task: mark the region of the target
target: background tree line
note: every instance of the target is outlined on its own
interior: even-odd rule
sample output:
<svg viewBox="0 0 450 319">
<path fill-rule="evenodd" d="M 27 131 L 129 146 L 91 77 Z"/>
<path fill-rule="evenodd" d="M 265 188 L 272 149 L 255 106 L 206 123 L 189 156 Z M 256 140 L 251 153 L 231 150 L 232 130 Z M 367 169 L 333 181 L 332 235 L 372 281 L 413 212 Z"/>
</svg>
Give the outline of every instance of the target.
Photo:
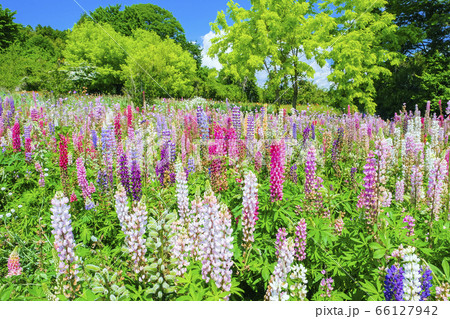
<svg viewBox="0 0 450 319">
<path fill-rule="evenodd" d="M 250 9 L 246 10 L 230 0 L 226 12 L 220 11 L 212 28 L 217 35 L 208 54 L 218 57 L 223 67 L 220 71 L 201 66 L 201 50 L 198 44 L 188 41 L 180 23 L 169 11 L 152 4 L 100 7 L 88 15 L 83 14 L 72 30 L 61 31 L 39 25 L 35 28 L 14 23 L 14 12 L 0 6 L 0 88 L 11 90 L 43 90 L 61 94 L 70 90 L 107 94 L 127 94 L 140 104 L 143 90 L 148 97 L 187 97 L 200 96 L 218 100 L 289 103 L 293 105 L 310 102 L 345 108 L 349 104 L 364 111 L 389 117 L 405 103 L 412 110 L 417 103 L 422 109 L 428 100 L 432 100 L 432 106 L 437 107 L 437 101 L 450 99 L 449 71 L 449 25 L 450 7 L 449 0 L 397 0 L 385 1 L 349 0 L 252 0 Z M 331 74 L 328 78 L 333 84 L 329 90 L 320 89 L 308 80 L 314 76 L 314 70 L 304 59 L 315 60 L 321 67 L 328 61 L 331 67 Z M 258 88 L 255 73 L 262 70 L 268 73 L 268 80 L 264 88 Z"/>
</svg>

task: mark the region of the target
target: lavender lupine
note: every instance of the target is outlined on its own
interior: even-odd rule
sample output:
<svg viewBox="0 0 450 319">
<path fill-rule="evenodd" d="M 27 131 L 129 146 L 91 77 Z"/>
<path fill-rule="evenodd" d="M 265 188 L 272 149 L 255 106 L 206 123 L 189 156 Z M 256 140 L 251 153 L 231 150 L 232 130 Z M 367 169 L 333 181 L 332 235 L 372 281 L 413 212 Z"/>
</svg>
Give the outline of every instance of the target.
<svg viewBox="0 0 450 319">
<path fill-rule="evenodd" d="M 331 276 L 327 278 L 322 278 L 321 282 L 320 283 L 321 289 L 323 289 L 323 293 L 320 294 L 320 296 L 324 298 L 326 297 L 331 298 L 331 292 L 333 291 L 333 287 L 332 285 L 334 281 Z M 327 273 L 323 270 L 321 273 L 324 275 Z"/>
<path fill-rule="evenodd" d="M 277 252 L 277 264 L 274 269 L 272 276 L 270 280 L 268 290 L 265 299 L 271 301 L 286 301 L 290 298 L 288 291 L 287 277 L 291 269 L 291 265 L 294 260 L 294 256 L 295 252 L 294 243 L 291 238 L 287 239 L 286 236 L 286 231 L 284 228 L 280 228 L 277 234 L 277 240 L 276 244 Z"/>
<path fill-rule="evenodd" d="M 307 229 L 307 225 L 306 221 L 303 217 L 298 223 L 296 227 L 295 238 L 295 254 L 296 258 L 300 261 L 306 259 L 306 251 Z"/>
<path fill-rule="evenodd" d="M 411 198 L 413 202 L 417 205 L 417 204 L 423 197 L 423 191 L 422 187 L 423 179 L 423 166 L 424 165 L 421 164 L 417 165 L 413 165 L 411 169 L 411 176 L 410 174 L 411 182 Z"/>
<path fill-rule="evenodd" d="M 175 167 L 176 171 L 176 187 L 178 207 L 178 213 L 181 220 L 184 220 L 187 216 L 189 212 L 189 207 L 188 190 L 186 178 L 186 175 L 183 169 L 181 162 L 178 162 Z"/>
<path fill-rule="evenodd" d="M 284 160 L 285 154 L 284 143 L 279 141 L 273 143 L 270 148 L 271 162 L 270 180 L 271 186 L 271 200 L 274 201 L 283 200 L 283 185 L 284 181 L 285 159 Z"/>
<path fill-rule="evenodd" d="M 358 201 L 357 208 L 364 208 L 366 217 L 368 224 L 374 225 L 376 221 L 378 214 L 377 202 L 376 185 L 376 173 L 375 166 L 376 160 L 372 151 L 368 156 L 366 164 L 364 168 L 364 188 L 361 192 L 358 197 Z"/>
<path fill-rule="evenodd" d="M 20 258 L 18 252 L 18 247 L 16 246 L 9 256 L 7 263 L 8 271 L 8 273 L 6 277 L 18 276 L 22 274 L 22 268 L 20 265 Z"/>
<path fill-rule="evenodd" d="M 448 173 L 447 168 L 447 164 L 445 160 L 435 160 L 431 170 L 429 173 L 429 178 L 427 196 L 427 201 L 431 214 L 431 218 L 437 221 L 439 220 L 439 213 L 442 206 L 442 197 L 444 190 L 445 181 L 447 178 Z"/>
<path fill-rule="evenodd" d="M 75 254 L 74 250 L 76 245 L 72 230 L 71 219 L 71 215 L 69 212 L 70 206 L 68 204 L 69 200 L 62 192 L 58 191 L 55 195 L 51 202 L 52 206 L 50 210 L 52 213 L 51 219 L 53 228 L 52 233 L 55 236 L 54 247 L 58 253 L 58 255 L 60 262 L 58 267 L 60 274 L 64 275 L 64 279 L 66 282 L 65 288 L 69 289 L 68 282 L 71 282 L 72 288 L 78 279 L 77 275 L 78 271 L 78 258 Z"/>
<path fill-rule="evenodd" d="M 234 106 L 232 110 L 232 122 L 236 132 L 238 138 L 240 138 L 241 132 L 241 118 L 240 107 L 238 106 Z"/>
<path fill-rule="evenodd" d="M 396 201 L 401 203 L 402 202 L 404 201 L 404 194 L 405 186 L 404 179 L 401 179 L 396 182 L 396 190 L 395 197 Z"/>
<path fill-rule="evenodd" d="M 254 240 L 253 233 L 255 229 L 255 225 L 257 220 L 258 202 L 258 187 L 256 175 L 252 171 L 248 171 L 245 175 L 244 179 L 243 198 L 242 220 L 243 230 L 243 244 L 244 248 L 250 248 Z"/>
</svg>

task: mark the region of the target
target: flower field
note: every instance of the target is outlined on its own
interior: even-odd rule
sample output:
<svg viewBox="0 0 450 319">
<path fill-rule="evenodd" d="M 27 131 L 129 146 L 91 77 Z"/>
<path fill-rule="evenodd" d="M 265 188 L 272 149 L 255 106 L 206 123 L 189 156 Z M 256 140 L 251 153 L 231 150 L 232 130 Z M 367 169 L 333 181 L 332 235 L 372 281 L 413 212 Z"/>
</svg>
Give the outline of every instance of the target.
<svg viewBox="0 0 450 319">
<path fill-rule="evenodd" d="M 63 99 L 47 99 L 35 93 L 0 97 L 0 300 L 296 300 L 448 300 L 450 293 L 450 191 L 449 172 L 450 150 L 450 103 L 435 115 L 428 104 L 425 114 L 400 109 L 390 121 L 350 110 L 342 114 L 312 107 L 288 111 L 265 105 L 235 105 L 204 100 L 161 100 L 144 108 L 132 107 L 122 97 L 73 95 Z"/>
</svg>

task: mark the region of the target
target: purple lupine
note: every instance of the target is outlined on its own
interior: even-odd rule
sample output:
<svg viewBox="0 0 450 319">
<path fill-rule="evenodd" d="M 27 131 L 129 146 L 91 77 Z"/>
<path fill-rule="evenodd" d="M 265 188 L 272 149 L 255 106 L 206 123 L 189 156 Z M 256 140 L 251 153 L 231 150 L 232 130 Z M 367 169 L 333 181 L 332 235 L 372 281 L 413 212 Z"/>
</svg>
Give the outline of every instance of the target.
<svg viewBox="0 0 450 319">
<path fill-rule="evenodd" d="M 338 128 L 336 141 L 335 139 L 332 146 L 332 161 L 335 165 L 337 160 L 338 159 L 339 153 L 342 147 L 343 138 L 344 134 L 344 129 L 342 128 Z"/>
<path fill-rule="evenodd" d="M 58 253 L 58 256 L 60 260 L 59 266 L 59 273 L 64 275 L 64 279 L 67 281 L 77 281 L 78 266 L 77 263 L 78 259 L 74 252 L 75 246 L 75 242 L 72 230 L 71 219 L 71 215 L 69 212 L 70 206 L 66 204 L 70 201 L 66 198 L 62 192 L 58 191 L 55 195 L 51 202 L 52 206 L 49 210 L 54 214 L 51 216 L 53 229 L 51 233 L 55 236 L 54 247 Z"/>
<path fill-rule="evenodd" d="M 364 208 L 367 220 L 369 224 L 373 224 L 376 222 L 378 211 L 377 213 L 376 175 L 375 164 L 376 160 L 372 151 L 368 156 L 366 164 L 364 168 L 364 188 L 361 192 L 358 197 L 358 201 L 357 208 Z"/>
<path fill-rule="evenodd" d="M 297 165 L 295 164 L 291 166 L 290 171 L 291 179 L 294 184 L 297 184 L 298 180 L 297 169 Z"/>
<path fill-rule="evenodd" d="M 296 141 L 297 137 L 297 125 L 298 124 L 294 123 L 292 125 L 292 133 L 293 139 L 295 139 Z"/>
<path fill-rule="evenodd" d="M 406 223 L 408 224 L 404 227 L 403 228 L 408 230 L 407 234 L 405 234 L 409 237 L 410 237 L 414 236 L 414 232 L 415 220 L 412 216 L 408 215 L 407 214 L 403 220 L 404 223 Z"/>
<path fill-rule="evenodd" d="M 322 186 L 321 184 L 322 182 L 321 178 L 317 176 L 316 171 L 316 150 L 312 144 L 309 149 L 306 157 L 305 172 L 305 183 L 304 190 L 306 199 L 312 200 L 319 196 L 318 191 Z"/>
<path fill-rule="evenodd" d="M 141 174 L 139 165 L 137 161 L 133 159 L 131 167 L 131 176 L 132 190 L 132 194 L 133 200 L 137 202 L 140 201 L 142 195 L 141 188 Z"/>
<path fill-rule="evenodd" d="M 247 140 L 253 140 L 254 136 L 254 117 L 253 115 L 249 115 L 247 118 Z"/>
<path fill-rule="evenodd" d="M 393 264 L 387 271 L 385 279 L 385 288 L 384 293 L 386 301 L 403 301 L 403 275 L 404 271 L 402 267 L 398 267 Z"/>
<path fill-rule="evenodd" d="M 83 198 L 86 200 L 91 197 L 92 189 L 90 188 L 86 178 L 86 172 L 82 158 L 78 158 L 76 161 L 77 172 L 78 184 L 80 187 L 82 191 Z"/>
<path fill-rule="evenodd" d="M 119 158 L 119 174 L 121 182 L 128 195 L 129 194 L 131 194 L 130 179 L 129 172 L 127 155 L 126 154 L 122 154 Z"/>
<path fill-rule="evenodd" d="M 176 145 L 173 141 L 169 141 L 170 155 L 170 162 L 173 163 L 175 162 L 176 156 Z"/>
<path fill-rule="evenodd" d="M 271 198 L 272 202 L 274 201 L 283 200 L 283 190 L 285 163 L 285 146 L 283 142 L 279 142 L 275 141 L 270 147 L 271 165 L 270 177 L 271 189 Z"/>
<path fill-rule="evenodd" d="M 304 130 L 303 131 L 303 144 L 305 144 L 309 137 L 309 134 L 311 130 L 309 126 L 306 126 Z"/>
<path fill-rule="evenodd" d="M 258 187 L 256 175 L 252 171 L 248 171 L 245 175 L 244 179 L 243 196 L 242 222 L 243 228 L 243 246 L 246 248 L 252 247 L 251 246 L 254 241 L 253 233 L 255 229 L 255 225 L 258 218 Z"/>
<path fill-rule="evenodd" d="M 421 164 L 417 165 L 413 165 L 411 169 L 411 177 L 410 175 L 411 183 L 411 198 L 416 205 L 422 198 L 423 196 L 422 182 L 423 184 L 423 166 L 424 165 Z"/>
<path fill-rule="evenodd" d="M 314 140 L 315 140 L 315 128 L 314 124 L 311 124 L 311 139 Z"/>
<path fill-rule="evenodd" d="M 294 242 L 295 240 L 295 255 L 299 261 L 307 259 L 306 258 L 306 251 L 307 229 L 307 224 L 304 218 L 302 218 L 298 223 L 296 227 L 295 237 Z"/>
<path fill-rule="evenodd" d="M 326 297 L 331 298 L 331 292 L 333 291 L 333 287 L 332 285 L 334 281 L 331 276 L 327 278 L 322 278 L 320 285 L 324 291 L 324 292 L 319 295 L 322 297 Z M 325 272 L 323 270 L 322 272 L 325 276 Z"/>
<path fill-rule="evenodd" d="M 430 288 L 433 286 L 431 282 L 432 280 L 432 270 L 427 267 L 423 266 L 421 269 L 422 276 L 421 277 L 421 288 L 420 301 L 425 301 L 430 295 Z"/>
</svg>

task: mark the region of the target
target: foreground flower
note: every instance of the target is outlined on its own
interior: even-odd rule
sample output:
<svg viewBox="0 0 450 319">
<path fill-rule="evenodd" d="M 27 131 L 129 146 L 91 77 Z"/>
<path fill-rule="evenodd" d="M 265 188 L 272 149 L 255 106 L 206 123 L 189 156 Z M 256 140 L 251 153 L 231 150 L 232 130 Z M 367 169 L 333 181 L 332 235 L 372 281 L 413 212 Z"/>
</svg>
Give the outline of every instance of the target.
<svg viewBox="0 0 450 319">
<path fill-rule="evenodd" d="M 11 253 L 8 259 L 7 265 L 8 267 L 8 275 L 5 277 L 17 276 L 22 274 L 22 269 L 20 265 L 20 259 L 19 255 L 17 251 L 19 247 L 16 247 Z"/>
<path fill-rule="evenodd" d="M 271 201 L 278 201 L 283 199 L 283 190 L 284 176 L 285 166 L 284 159 L 285 155 L 284 142 L 277 141 L 272 144 L 270 148 L 271 164 L 270 178 L 271 190 Z"/>
<path fill-rule="evenodd" d="M 244 178 L 243 201 L 242 217 L 243 231 L 243 246 L 246 248 L 252 247 L 251 246 L 254 241 L 253 233 L 255 229 L 255 225 L 257 220 L 258 210 L 258 188 L 257 179 L 255 175 L 252 171 L 248 171 Z"/>
</svg>

